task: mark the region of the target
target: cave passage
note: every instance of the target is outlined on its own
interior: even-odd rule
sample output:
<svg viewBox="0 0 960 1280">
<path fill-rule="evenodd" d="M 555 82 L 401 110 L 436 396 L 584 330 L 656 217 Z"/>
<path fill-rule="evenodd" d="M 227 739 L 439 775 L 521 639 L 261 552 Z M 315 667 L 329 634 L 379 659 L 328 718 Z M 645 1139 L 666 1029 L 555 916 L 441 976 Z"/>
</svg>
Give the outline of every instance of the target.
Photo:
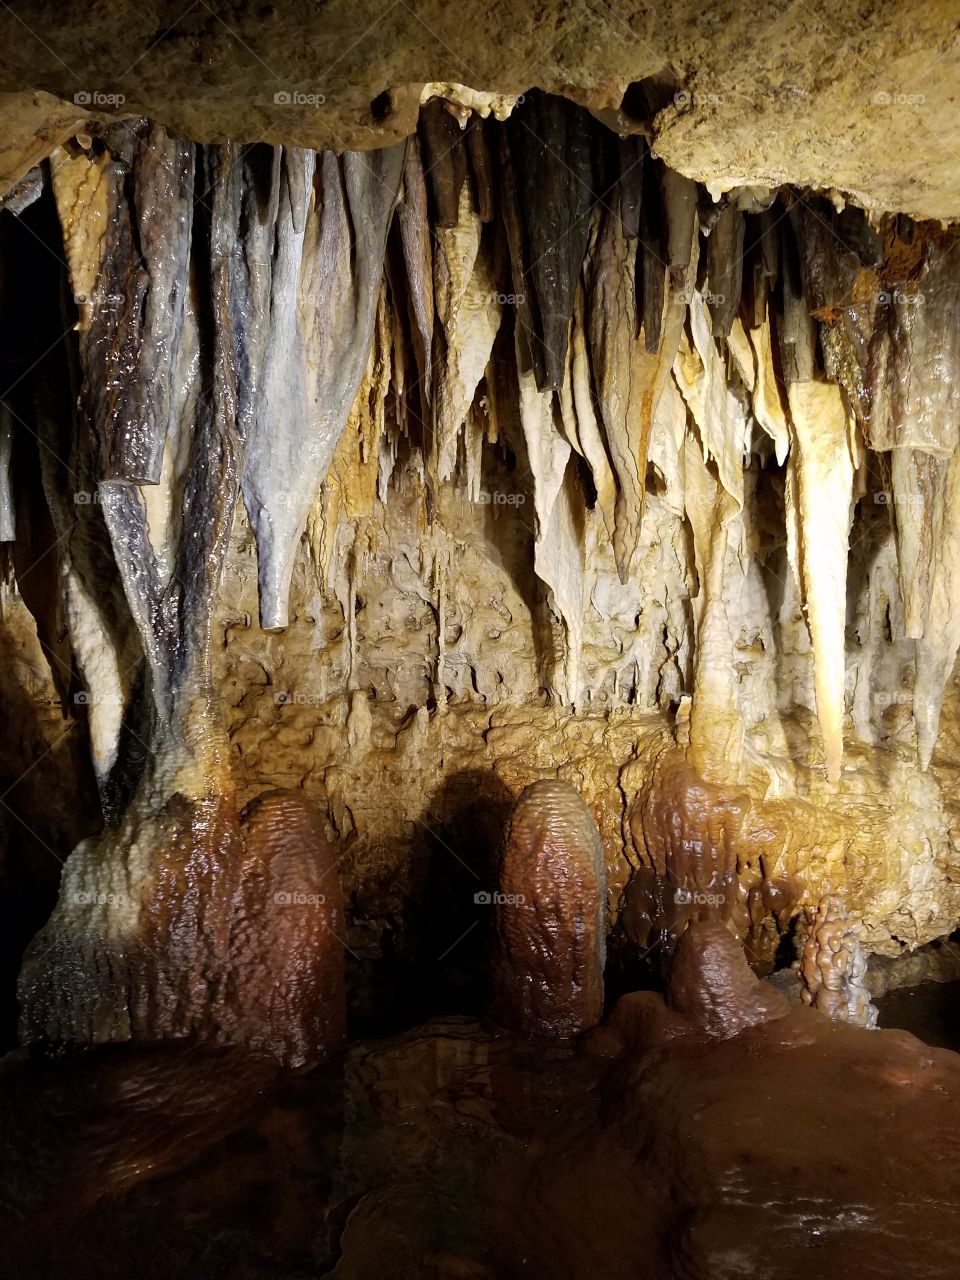
<svg viewBox="0 0 960 1280">
<path fill-rule="evenodd" d="M 614 114 L 536 88 L 509 96 L 428 84 L 410 136 L 364 150 L 187 138 L 158 118 L 94 111 L 25 170 L 0 206 L 0 754 L 0 1277 L 161 1275 L 680 1278 L 952 1275 L 960 1265 L 960 1047 L 957 1034 L 960 708 L 960 232 L 841 192 L 785 182 L 703 183 L 665 164 L 651 121 L 679 100 L 670 78 L 636 84 Z M 377 126 L 394 110 L 389 93 L 374 99 Z"/>
</svg>

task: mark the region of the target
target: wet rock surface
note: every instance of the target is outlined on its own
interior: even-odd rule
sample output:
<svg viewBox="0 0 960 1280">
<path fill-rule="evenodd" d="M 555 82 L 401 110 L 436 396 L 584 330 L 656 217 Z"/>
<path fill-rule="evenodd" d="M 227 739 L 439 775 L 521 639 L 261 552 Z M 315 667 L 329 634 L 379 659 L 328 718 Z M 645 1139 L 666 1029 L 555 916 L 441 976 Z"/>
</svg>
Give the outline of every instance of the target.
<svg viewBox="0 0 960 1280">
<path fill-rule="evenodd" d="M 132 1048 L 108 1067 L 93 1057 L 88 1069 L 24 1068 L 16 1088 L 4 1084 L 2 1122 L 8 1152 L 0 1182 L 5 1241 L 0 1276 L 97 1278 L 202 1274 L 290 1280 L 308 1275 L 509 1279 L 515 1277 L 710 1280 L 747 1275 L 814 1280 L 846 1266 L 875 1277 L 942 1277 L 960 1265 L 960 1056 L 925 1046 L 903 1031 L 866 1032 L 801 1009 L 724 1039 L 709 1038 L 652 992 L 623 997 L 609 1021 L 580 1050 L 493 1033 L 467 1018 L 439 1020 L 388 1040 L 357 1042 L 338 1060 L 262 1095 L 237 1066 L 171 1061 L 161 1049 Z M 23 1176 L 41 1167 L 44 1209 L 23 1200 Z M 226 1111 L 241 1127 L 201 1153 L 223 1121 Z M 259 1112 L 244 1123 L 244 1107 L 259 1096 Z M 57 1218 L 58 1230 L 42 1230 L 45 1213 Z"/>
</svg>

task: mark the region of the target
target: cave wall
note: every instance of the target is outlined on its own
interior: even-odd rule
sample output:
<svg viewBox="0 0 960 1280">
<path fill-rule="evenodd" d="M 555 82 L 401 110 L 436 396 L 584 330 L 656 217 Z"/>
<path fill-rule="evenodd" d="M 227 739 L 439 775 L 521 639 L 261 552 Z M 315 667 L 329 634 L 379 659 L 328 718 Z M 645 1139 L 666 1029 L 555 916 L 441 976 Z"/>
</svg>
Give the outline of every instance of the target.
<svg viewBox="0 0 960 1280">
<path fill-rule="evenodd" d="M 12 362 L 21 387 L 0 513 L 48 554 L 60 577 L 32 594 L 22 565 L 7 612 L 18 645 L 42 646 L 68 717 L 90 736 L 86 800 L 98 789 L 107 828 L 84 816 L 56 910 L 24 966 L 29 1035 L 187 1034 L 205 1020 L 202 983 L 178 997 L 180 977 L 224 965 L 222 1026 L 247 1033 L 230 1011 L 232 901 L 242 899 L 243 805 L 279 785 L 315 802 L 337 847 L 355 1001 L 374 1009 L 385 973 L 435 968 L 476 929 L 503 818 L 527 783 L 554 775 L 576 786 L 594 812 L 604 849 L 610 927 L 624 952 L 673 945 L 692 895 L 735 925 L 759 967 L 769 967 L 800 908 L 842 892 L 869 949 L 891 955 L 950 932 L 957 923 L 955 608 L 960 506 L 954 339 L 960 277 L 955 231 L 803 191 L 737 185 L 720 198 L 668 167 L 639 135 L 619 136 L 570 103 L 531 91 L 501 123 L 443 97 L 430 100 L 409 143 L 368 154 L 184 143 L 154 121 L 78 132 L 31 179 L 37 230 L 66 256 L 44 324 L 54 326 L 57 293 L 76 332 L 50 366 L 42 341 Z M 133 1014 L 109 987 L 135 948 Z M 155 1021 L 149 996 L 158 983 L 175 993 Z M 481 928 L 450 963 L 468 970 Z M 209 902 L 185 892 L 214 869 Z M 52 702 L 45 681 L 21 701 Z M 35 504 L 14 501 L 32 473 Z"/>
</svg>

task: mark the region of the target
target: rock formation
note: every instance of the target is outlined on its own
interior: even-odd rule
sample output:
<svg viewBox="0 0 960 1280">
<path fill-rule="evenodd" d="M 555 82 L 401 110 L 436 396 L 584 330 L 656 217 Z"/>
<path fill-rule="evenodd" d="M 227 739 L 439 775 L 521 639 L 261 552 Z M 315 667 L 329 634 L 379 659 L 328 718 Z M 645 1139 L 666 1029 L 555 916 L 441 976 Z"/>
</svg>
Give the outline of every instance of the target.
<svg viewBox="0 0 960 1280">
<path fill-rule="evenodd" d="M 802 985 L 801 994 L 803 1002 L 834 1021 L 848 1022 L 870 1029 L 876 1028 L 878 1015 L 866 983 L 866 961 L 856 928 L 850 921 L 842 898 L 827 894 L 821 900 L 815 910 L 807 910 L 798 941 L 799 959 L 798 967 Z"/>
<path fill-rule="evenodd" d="M 529 785 L 521 794 L 510 817 L 499 859 L 499 888 L 495 908 L 495 936 L 492 969 L 494 996 L 493 1017 L 504 1025 L 530 1035 L 573 1036 L 596 1026 L 603 1011 L 603 979 L 606 950 L 606 886 L 601 843 L 592 814 L 574 788 L 560 781 L 546 780 Z"/>
<path fill-rule="evenodd" d="M 759 968 L 768 968 L 797 911 L 828 882 L 845 890 L 868 949 L 892 954 L 949 933 L 960 917 L 951 773 L 955 742 L 953 347 L 930 335 L 952 329 L 960 267 L 955 230 L 792 187 L 708 189 L 670 167 L 649 133 L 538 91 L 511 103 L 462 94 L 442 80 L 426 96 L 416 132 L 401 143 L 342 154 L 292 144 L 194 143 L 156 120 L 94 119 L 56 146 L 1 214 L 6 279 L 36 275 L 36 335 L 20 334 L 8 303 L 9 389 L 0 430 L 0 518 L 14 545 L 10 619 L 27 653 L 34 632 L 89 746 L 106 826 L 68 857 L 58 909 L 25 964 L 26 1034 L 73 1038 L 186 1033 L 234 999 L 225 959 L 246 864 L 239 810 L 263 790 L 299 787 L 348 846 L 344 940 L 368 990 L 386 956 L 447 946 L 423 904 L 433 836 L 460 773 L 483 766 L 511 793 L 551 775 L 577 787 L 596 815 L 610 895 L 608 925 L 626 944 L 667 958 L 691 919 L 729 922 Z M 299 1026 L 279 1054 L 308 1061 L 327 1030 Z M 25 566 L 44 554 L 58 570 L 42 588 Z M 288 941 L 264 921 L 282 969 Z"/>
</svg>

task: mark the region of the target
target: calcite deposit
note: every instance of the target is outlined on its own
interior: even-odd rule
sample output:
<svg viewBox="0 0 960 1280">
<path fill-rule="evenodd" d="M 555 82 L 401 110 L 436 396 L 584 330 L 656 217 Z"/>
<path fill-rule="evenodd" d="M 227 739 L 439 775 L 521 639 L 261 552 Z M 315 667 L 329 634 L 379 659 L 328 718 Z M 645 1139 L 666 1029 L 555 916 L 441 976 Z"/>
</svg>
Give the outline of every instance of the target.
<svg viewBox="0 0 960 1280">
<path fill-rule="evenodd" d="M 601 842 L 591 812 L 573 786 L 558 780 L 543 780 L 524 788 L 510 816 L 500 853 L 492 967 L 495 1019 L 524 1034 L 561 1037 L 579 1034 L 598 1024 L 603 1010 L 606 921 L 606 884 Z"/>
<path fill-rule="evenodd" d="M 625 968 L 648 956 L 665 971 L 685 927 L 702 920 L 730 926 L 765 972 L 804 910 L 841 891 L 866 951 L 892 956 L 952 932 L 960 915 L 956 829 L 955 351 L 960 259 L 951 226 L 863 208 L 798 186 L 705 186 L 673 168 L 654 131 L 617 129 L 577 99 L 540 90 L 490 101 L 441 76 L 409 137 L 359 151 L 266 142 L 197 143 L 165 120 L 94 119 L 58 143 L 1 215 L 5 279 L 36 277 L 33 329 L 22 333 L 6 305 L 10 374 L 0 441 L 0 527 L 14 536 L 9 611 L 13 634 L 36 637 L 59 695 L 87 741 L 104 831 L 90 818 L 65 863 L 58 905 L 23 966 L 24 1036 L 73 1041 L 192 1035 L 208 1021 L 220 1037 L 302 1064 L 343 1038 L 343 989 L 332 958 L 337 937 L 354 1010 L 372 1015 L 417 996 L 425 963 L 441 989 L 480 994 L 487 919 L 475 911 L 513 803 L 530 783 L 575 788 L 591 865 L 589 973 L 574 1030 L 596 1021 L 604 934 Z M 239 820 L 244 804 L 277 787 L 303 794 L 278 808 L 305 849 L 297 892 L 315 898 L 329 858 L 344 884 L 344 905 L 295 924 L 248 900 L 270 880 Z M 243 976 L 265 955 L 284 974 L 304 947 L 324 996 L 309 1008 L 297 978 L 277 1008 Z M 238 945 L 241 918 L 256 940 Z"/>
</svg>

